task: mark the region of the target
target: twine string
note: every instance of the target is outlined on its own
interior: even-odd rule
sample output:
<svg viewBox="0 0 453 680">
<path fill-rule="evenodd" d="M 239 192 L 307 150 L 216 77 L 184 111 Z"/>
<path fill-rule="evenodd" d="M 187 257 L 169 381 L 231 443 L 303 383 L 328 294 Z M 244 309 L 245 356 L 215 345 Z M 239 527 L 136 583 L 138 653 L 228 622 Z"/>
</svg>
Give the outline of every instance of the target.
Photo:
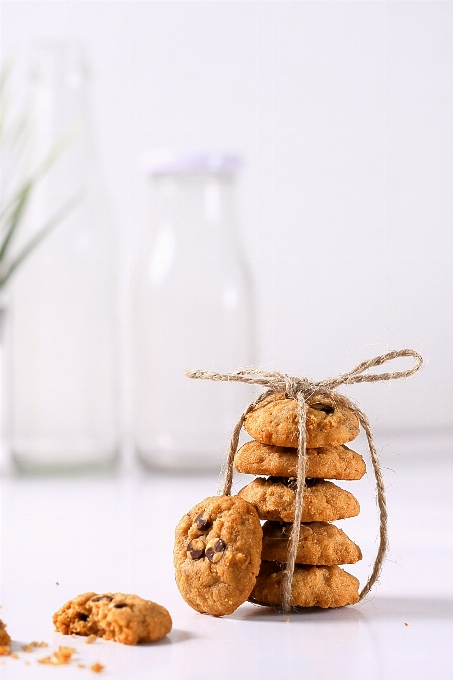
<svg viewBox="0 0 453 680">
<path fill-rule="evenodd" d="M 306 475 L 306 423 L 307 403 L 319 397 L 330 397 L 336 404 L 345 406 L 355 413 L 366 435 L 376 484 L 377 503 L 379 511 L 379 544 L 371 574 L 360 594 L 360 600 L 366 596 L 379 577 L 388 547 L 387 512 L 384 482 L 378 454 L 374 442 L 370 425 L 367 417 L 353 401 L 336 391 L 339 386 L 365 382 L 376 382 L 407 378 L 417 372 L 422 366 L 423 360 L 420 354 L 410 349 L 403 349 L 389 352 L 360 363 L 350 371 L 336 377 L 314 382 L 304 377 L 299 378 L 276 372 L 267 372 L 249 366 L 227 374 L 196 370 L 185 371 L 188 378 L 217 381 L 238 382 L 263 386 L 268 388 L 244 410 L 232 433 L 228 454 L 223 468 L 223 484 L 218 493 L 225 495 L 231 495 L 233 475 L 233 464 L 239 441 L 240 434 L 247 414 L 268 397 L 278 392 L 285 392 L 288 398 L 296 400 L 298 407 L 299 435 L 298 444 L 297 485 L 295 501 L 295 515 L 290 536 L 286 569 L 284 574 L 282 594 L 282 607 L 287 613 L 292 607 L 291 589 L 301 525 Z M 410 368 L 404 371 L 371 374 L 364 372 L 400 357 L 412 357 L 415 361 Z"/>
</svg>

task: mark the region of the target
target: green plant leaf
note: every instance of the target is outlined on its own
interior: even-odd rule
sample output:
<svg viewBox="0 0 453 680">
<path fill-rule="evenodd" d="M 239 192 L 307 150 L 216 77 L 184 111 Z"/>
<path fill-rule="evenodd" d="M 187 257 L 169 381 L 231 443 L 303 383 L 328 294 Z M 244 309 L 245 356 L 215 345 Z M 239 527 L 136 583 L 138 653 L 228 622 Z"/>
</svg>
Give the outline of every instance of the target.
<svg viewBox="0 0 453 680">
<path fill-rule="evenodd" d="M 15 204 L 13 208 L 12 213 L 8 221 L 9 223 L 6 229 L 4 238 L 0 248 L 0 265 L 6 255 L 13 236 L 20 221 L 27 205 L 30 194 L 34 184 L 29 180 L 22 188 L 14 198 Z"/>
<path fill-rule="evenodd" d="M 34 188 L 43 178 L 71 142 L 74 136 L 74 130 L 71 130 L 63 136 L 56 143 L 47 156 L 38 167 L 31 177 L 22 185 L 10 199 L 0 214 L 0 224 L 6 222 L 0 226 L 4 235 L 1 241 L 0 248 L 0 266 L 6 256 L 10 244 L 23 216 Z"/>
<path fill-rule="evenodd" d="M 28 242 L 14 259 L 7 267 L 5 272 L 0 277 L 0 289 L 3 288 L 11 276 L 25 260 L 37 247 L 52 230 L 67 216 L 82 199 L 84 192 L 81 190 L 77 192 L 67 201 L 63 205 L 36 233 Z"/>
</svg>

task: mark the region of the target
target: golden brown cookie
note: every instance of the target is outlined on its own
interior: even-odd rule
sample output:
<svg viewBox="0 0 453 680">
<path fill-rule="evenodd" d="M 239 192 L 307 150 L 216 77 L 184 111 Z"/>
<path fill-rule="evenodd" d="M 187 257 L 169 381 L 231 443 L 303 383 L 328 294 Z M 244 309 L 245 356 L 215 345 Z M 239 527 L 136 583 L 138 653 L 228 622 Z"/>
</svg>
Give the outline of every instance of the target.
<svg viewBox="0 0 453 680">
<path fill-rule="evenodd" d="M 11 639 L 7 631 L 6 630 L 6 626 L 2 620 L 0 620 L 0 647 L 5 648 L 9 648 L 11 643 Z"/>
<path fill-rule="evenodd" d="M 277 478 L 271 477 L 267 479 L 258 478 L 239 491 L 239 496 L 255 506 L 260 519 L 288 522 L 294 521 L 296 480 L 292 478 Z M 359 515 L 360 507 L 358 501 L 351 493 L 330 482 L 322 480 L 307 479 L 302 514 L 302 522 L 325 521 L 333 521 Z"/>
<path fill-rule="evenodd" d="M 252 440 L 241 447 L 234 457 L 234 465 L 237 471 L 247 474 L 280 476 L 285 477 L 297 476 L 297 464 L 298 460 L 297 449 L 263 444 L 257 441 Z M 362 456 L 343 445 L 339 445 L 306 450 L 307 460 L 306 477 L 313 478 L 355 480 L 361 479 L 367 470 Z"/>
<path fill-rule="evenodd" d="M 53 615 L 53 620 L 56 630 L 64 634 L 93 635 L 130 645 L 134 645 L 140 642 L 151 642 L 161 639 L 170 632 L 172 625 L 171 617 L 165 608 L 155 603 L 141 598 L 137 596 L 119 593 L 109 593 L 99 594 L 91 592 L 80 595 L 69 601 Z"/>
<path fill-rule="evenodd" d="M 292 582 L 292 605 L 298 607 L 311 607 L 334 608 L 357 603 L 359 599 L 358 589 L 359 585 L 358 579 L 336 566 L 306 566 L 296 565 Z M 281 605 L 282 597 L 283 568 L 274 562 L 263 562 L 250 599 L 258 603 L 276 606 Z"/>
<path fill-rule="evenodd" d="M 209 497 L 197 505 L 180 520 L 175 533 L 174 563 L 176 570 L 176 582 L 183 598 L 194 609 L 199 612 L 220 616 L 231 613 L 247 599 L 255 583 L 261 562 L 262 530 L 255 507 L 237 496 Z"/>
<path fill-rule="evenodd" d="M 362 554 L 360 549 L 342 530 L 331 524 L 324 522 L 312 522 L 307 524 L 301 524 L 296 559 L 296 563 L 308 565 L 327 565 L 352 564 L 362 559 Z M 263 537 L 262 560 L 283 562 L 287 561 L 289 539 L 293 525 L 284 523 L 267 521 L 263 526 Z"/>
<path fill-rule="evenodd" d="M 297 448 L 299 435 L 298 422 L 297 402 L 293 399 L 288 399 L 284 393 L 278 393 L 270 396 L 253 409 L 245 418 L 244 427 L 250 436 L 261 443 L 284 447 L 290 447 Z M 316 448 L 344 444 L 356 438 L 359 433 L 359 425 L 357 417 L 349 408 L 335 404 L 332 398 L 320 397 L 309 402 L 306 421 L 307 441 L 307 448 Z"/>
</svg>

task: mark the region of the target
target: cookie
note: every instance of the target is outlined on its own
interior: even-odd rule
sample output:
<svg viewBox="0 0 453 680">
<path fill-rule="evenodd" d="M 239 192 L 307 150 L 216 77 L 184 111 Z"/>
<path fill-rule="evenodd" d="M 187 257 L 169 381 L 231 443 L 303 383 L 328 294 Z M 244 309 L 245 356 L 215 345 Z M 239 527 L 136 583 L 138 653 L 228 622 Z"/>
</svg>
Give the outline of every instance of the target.
<svg viewBox="0 0 453 680">
<path fill-rule="evenodd" d="M 327 565 L 352 564 L 362 559 L 362 554 L 360 549 L 342 530 L 331 524 L 324 522 L 314 522 L 306 524 L 301 524 L 298 546 L 296 556 L 296 563 L 308 565 Z M 283 562 L 287 561 L 289 539 L 293 525 L 268 521 L 263 526 L 263 537 L 262 560 Z"/>
<path fill-rule="evenodd" d="M 270 396 L 253 409 L 245 418 L 244 427 L 250 436 L 261 443 L 284 447 L 290 447 L 297 448 L 299 435 L 297 402 L 293 399 L 288 399 L 284 393 L 278 393 Z M 336 404 L 332 398 L 319 397 L 309 402 L 306 420 L 307 442 L 307 448 L 316 448 L 344 444 L 356 438 L 359 433 L 359 425 L 357 417 L 352 410 Z"/>
<path fill-rule="evenodd" d="M 183 598 L 192 608 L 199 612 L 219 616 L 231 613 L 248 598 L 255 584 L 261 561 L 262 531 L 257 512 L 254 507 L 245 500 L 236 496 L 209 497 L 197 505 L 180 520 L 175 533 L 174 563 L 176 570 L 176 582 Z"/>
<path fill-rule="evenodd" d="M 7 648 L 9 648 L 11 643 L 11 639 L 7 631 L 6 630 L 6 626 L 2 620 L 0 620 L 0 647 Z"/>
<path fill-rule="evenodd" d="M 358 589 L 359 585 L 358 579 L 336 566 L 306 566 L 296 565 L 291 588 L 293 606 L 300 607 L 311 607 L 334 608 L 357 603 L 359 599 Z M 280 606 L 282 599 L 283 567 L 273 562 L 263 562 L 254 588 L 251 595 L 251 600 L 261 604 Z"/>
<path fill-rule="evenodd" d="M 296 482 L 296 478 L 283 478 L 271 477 L 267 479 L 257 478 L 241 490 L 238 495 L 256 507 L 260 519 L 288 522 L 294 521 Z M 307 479 L 302 514 L 302 522 L 325 521 L 333 521 L 359 515 L 360 507 L 358 501 L 351 493 L 330 482 L 322 480 Z"/>
<path fill-rule="evenodd" d="M 285 477 L 297 476 L 297 464 L 298 460 L 297 449 L 263 444 L 254 440 L 244 444 L 234 457 L 234 465 L 237 471 L 247 474 L 280 476 Z M 311 478 L 358 480 L 366 473 L 366 467 L 362 456 L 345 446 L 339 445 L 306 450 L 307 458 L 306 476 Z"/>
<path fill-rule="evenodd" d="M 169 633 L 172 627 L 172 620 L 167 610 L 162 606 L 134 595 L 115 593 L 98 594 L 93 592 L 88 592 L 69 601 L 53 615 L 53 622 L 57 631 L 64 634 L 74 634 L 86 636 L 92 635 L 130 645 L 134 645 L 140 642 L 152 642 L 160 639 Z"/>
</svg>

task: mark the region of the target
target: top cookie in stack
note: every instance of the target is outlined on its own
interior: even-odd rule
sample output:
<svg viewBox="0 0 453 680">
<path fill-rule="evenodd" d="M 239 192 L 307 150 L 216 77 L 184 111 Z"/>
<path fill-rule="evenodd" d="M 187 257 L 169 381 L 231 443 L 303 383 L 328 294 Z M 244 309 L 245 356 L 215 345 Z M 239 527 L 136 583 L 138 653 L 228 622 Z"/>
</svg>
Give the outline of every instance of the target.
<svg viewBox="0 0 453 680">
<path fill-rule="evenodd" d="M 249 434 L 256 440 L 264 444 L 297 448 L 299 436 L 297 402 L 293 399 L 288 399 L 284 393 L 276 393 L 264 400 L 246 416 L 244 427 Z M 334 445 L 341 445 L 351 441 L 359 435 L 359 426 L 357 417 L 351 410 L 337 404 L 331 399 L 318 397 L 315 402 L 308 402 L 306 422 L 307 448 L 316 448 Z"/>
<path fill-rule="evenodd" d="M 292 588 L 294 604 L 298 606 L 338 607 L 358 601 L 358 580 L 339 568 L 338 564 L 357 562 L 361 557 L 361 551 L 340 529 L 326 523 L 358 515 L 360 508 L 357 500 L 353 495 L 326 479 L 359 480 L 367 470 L 362 457 L 344 445 L 357 437 L 359 430 L 358 418 L 351 410 L 336 404 L 331 398 L 319 398 L 308 403 L 306 423 L 307 449 L 306 485 L 302 514 L 302 525 L 296 560 L 297 566 L 294 573 Z M 247 415 L 243 428 L 255 439 L 243 446 L 237 453 L 234 460 L 235 469 L 243 473 L 270 476 L 256 479 L 240 491 L 238 495 L 256 506 L 260 519 L 269 520 L 264 528 L 263 565 L 251 598 L 266 604 L 280 604 L 283 567 L 276 560 L 287 554 L 288 539 L 292 525 L 282 524 L 294 521 L 299 434 L 297 402 L 281 392 L 267 398 Z M 312 550 L 307 543 L 318 547 Z"/>
</svg>

